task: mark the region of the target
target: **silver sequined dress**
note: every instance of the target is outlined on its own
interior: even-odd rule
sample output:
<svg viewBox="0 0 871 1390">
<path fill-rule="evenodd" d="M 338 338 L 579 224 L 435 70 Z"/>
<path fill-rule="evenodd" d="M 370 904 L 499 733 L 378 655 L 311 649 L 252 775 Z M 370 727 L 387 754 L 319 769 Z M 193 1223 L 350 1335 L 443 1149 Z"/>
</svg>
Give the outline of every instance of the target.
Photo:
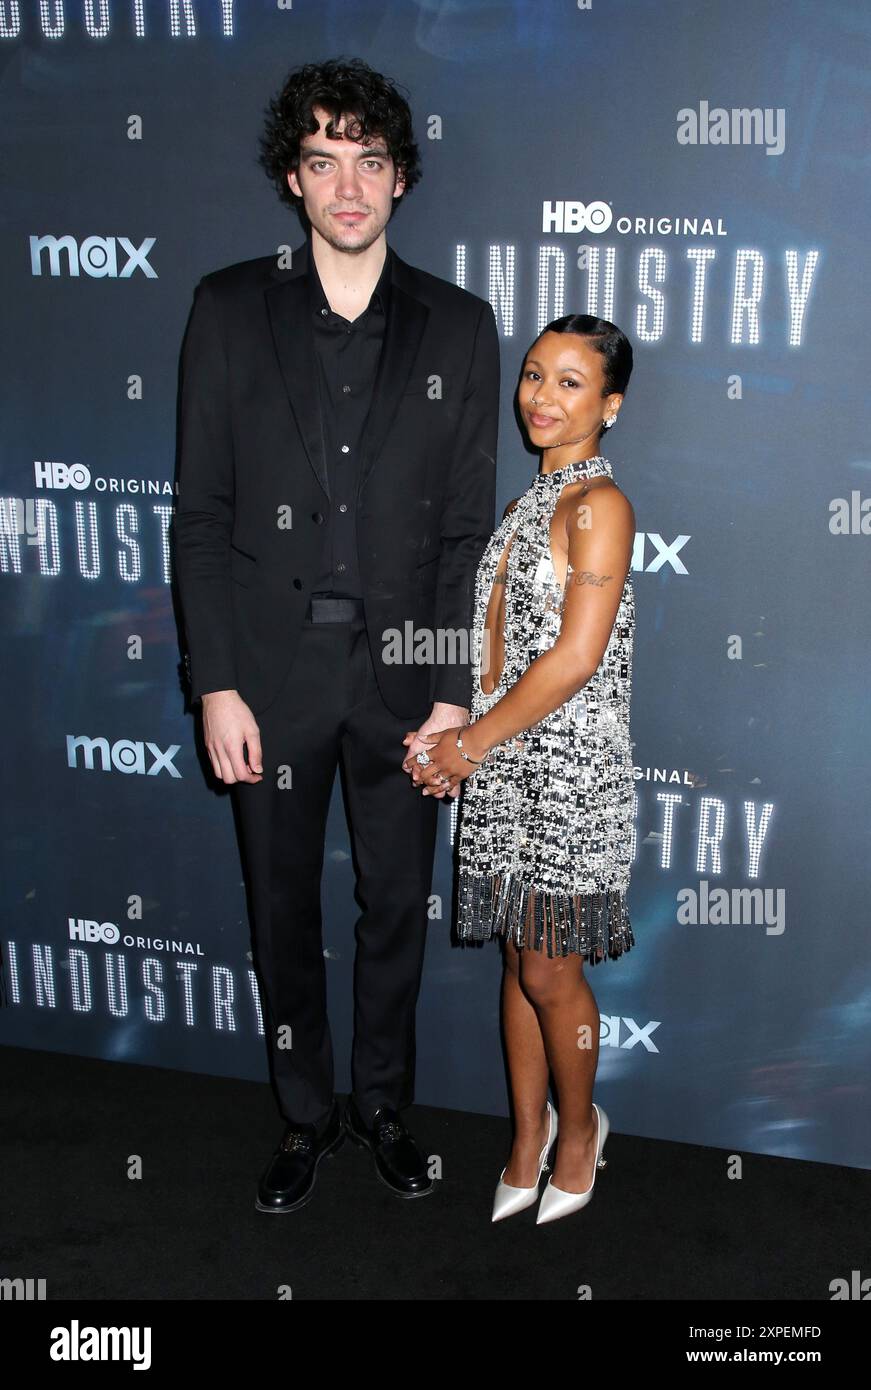
<svg viewBox="0 0 871 1390">
<path fill-rule="evenodd" d="M 621 955 L 635 943 L 626 903 L 633 833 L 634 777 L 629 725 L 635 602 L 629 571 L 607 647 L 597 671 L 575 696 L 530 728 L 492 749 L 480 767 L 462 783 L 459 837 L 459 937 L 474 940 L 509 934 L 518 947 L 546 948 L 548 956 L 578 953 L 592 962 Z M 614 474 L 607 459 L 597 456 L 538 477 L 503 520 L 486 547 L 477 570 L 472 641 L 472 723 L 486 713 L 539 655 L 554 644 L 560 630 L 563 595 L 552 564 L 549 525 L 563 487 L 582 478 Z M 482 693 L 480 679 L 487 609 L 499 561 L 511 534 L 504 597 L 504 663 L 498 684 L 490 695 Z"/>
</svg>

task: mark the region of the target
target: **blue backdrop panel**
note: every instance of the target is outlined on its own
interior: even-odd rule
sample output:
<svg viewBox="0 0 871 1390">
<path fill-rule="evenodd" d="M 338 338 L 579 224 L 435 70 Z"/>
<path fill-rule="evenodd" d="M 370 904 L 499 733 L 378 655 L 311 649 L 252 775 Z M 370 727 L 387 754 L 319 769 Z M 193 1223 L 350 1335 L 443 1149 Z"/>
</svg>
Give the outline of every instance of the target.
<svg viewBox="0 0 871 1390">
<path fill-rule="evenodd" d="M 632 730 L 637 766 L 636 842 L 630 902 L 637 948 L 589 971 L 603 1020 L 597 1094 L 620 1131 L 869 1167 L 868 734 L 868 343 L 863 285 L 869 229 L 867 7 L 774 0 L 703 5 L 617 0 L 588 10 L 554 0 L 237 3 L 0 3 L 3 306 L 0 542 L 5 748 L 1 1042 L 261 1080 L 268 1074 L 230 797 L 212 785 L 182 689 L 167 540 L 173 497 L 177 360 L 195 281 L 216 266 L 300 244 L 303 234 L 255 162 L 265 103 L 294 65 L 343 53 L 362 57 L 409 89 L 425 175 L 387 230 L 402 257 L 493 301 L 504 367 L 497 508 L 529 486 L 537 465 L 518 430 L 512 401 L 523 354 L 543 324 L 561 312 L 599 312 L 624 328 L 636 348 L 635 374 L 606 449 L 639 524 L 633 565 L 638 611 Z M 418 1101 L 507 1114 L 498 1020 L 498 947 L 461 949 L 450 940 L 455 806 L 442 805 L 434 888 L 444 907 L 432 920 L 418 1019 Z M 340 1089 L 347 1089 L 355 915 L 349 841 L 338 779 L 329 824 L 323 894 L 331 1011 Z"/>
</svg>

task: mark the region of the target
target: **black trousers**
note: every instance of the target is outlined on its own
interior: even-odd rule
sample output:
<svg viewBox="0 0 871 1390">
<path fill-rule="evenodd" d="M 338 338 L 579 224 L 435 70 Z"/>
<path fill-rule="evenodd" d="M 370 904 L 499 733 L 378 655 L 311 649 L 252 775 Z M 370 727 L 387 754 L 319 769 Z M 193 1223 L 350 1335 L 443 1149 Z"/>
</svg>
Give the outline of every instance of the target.
<svg viewBox="0 0 871 1390">
<path fill-rule="evenodd" d="M 430 715 L 431 705 L 406 719 L 394 716 L 384 705 L 377 687 L 360 603 L 349 621 L 324 621 L 324 603 L 305 622 L 297 655 L 279 698 L 257 718 L 263 751 L 263 782 L 233 784 L 248 882 L 253 950 L 260 981 L 273 1083 L 284 1120 L 324 1128 L 334 1101 L 333 1047 L 326 1009 L 326 984 L 322 934 L 321 887 L 326 823 L 337 767 L 342 760 L 362 915 L 356 920 L 352 1094 L 367 1125 L 379 1105 L 402 1109 L 413 1101 L 415 1057 L 415 1013 L 424 955 L 439 804 L 436 798 L 424 797 L 401 767 L 404 735 Z"/>
</svg>

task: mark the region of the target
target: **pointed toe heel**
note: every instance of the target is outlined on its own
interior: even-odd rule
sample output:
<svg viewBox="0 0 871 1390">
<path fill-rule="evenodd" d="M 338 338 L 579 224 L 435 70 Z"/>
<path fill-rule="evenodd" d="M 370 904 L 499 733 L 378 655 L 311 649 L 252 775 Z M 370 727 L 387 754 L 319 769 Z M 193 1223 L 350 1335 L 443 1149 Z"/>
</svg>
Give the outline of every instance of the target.
<svg viewBox="0 0 871 1390">
<path fill-rule="evenodd" d="M 492 1211 L 491 1221 L 496 1222 L 515 1214 L 534 1204 L 538 1196 L 540 1178 L 543 1172 L 549 1172 L 548 1156 L 558 1132 L 558 1115 L 552 1104 L 548 1100 L 548 1138 L 540 1154 L 537 1178 L 534 1186 L 527 1188 L 514 1187 L 503 1182 L 504 1175 L 507 1169 L 503 1168 L 495 1193 Z"/>
<path fill-rule="evenodd" d="M 571 1193 L 556 1187 L 550 1178 L 543 1192 L 535 1224 L 542 1224 L 559 1219 L 581 1209 L 591 1200 L 594 1190 L 597 1171 L 605 1168 L 607 1164 L 603 1154 L 610 1127 L 607 1115 L 594 1101 L 593 1107 L 597 1117 L 597 1144 L 592 1181 L 589 1188 L 581 1193 Z"/>
</svg>

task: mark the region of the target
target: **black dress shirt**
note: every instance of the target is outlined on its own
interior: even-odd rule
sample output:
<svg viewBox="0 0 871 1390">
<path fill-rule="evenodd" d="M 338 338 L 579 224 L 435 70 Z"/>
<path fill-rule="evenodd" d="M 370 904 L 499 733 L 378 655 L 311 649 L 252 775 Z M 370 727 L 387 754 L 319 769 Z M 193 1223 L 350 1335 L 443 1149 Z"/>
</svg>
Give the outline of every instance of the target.
<svg viewBox="0 0 871 1390">
<path fill-rule="evenodd" d="M 356 524 L 361 435 L 370 406 L 389 312 L 392 251 L 388 246 L 382 273 L 365 310 L 352 322 L 331 310 L 319 277 L 313 255 L 309 256 L 308 284 L 313 345 L 316 357 L 321 425 L 330 497 L 324 527 L 324 542 L 320 570 L 313 592 L 334 597 L 362 598 L 357 547 Z"/>
</svg>

